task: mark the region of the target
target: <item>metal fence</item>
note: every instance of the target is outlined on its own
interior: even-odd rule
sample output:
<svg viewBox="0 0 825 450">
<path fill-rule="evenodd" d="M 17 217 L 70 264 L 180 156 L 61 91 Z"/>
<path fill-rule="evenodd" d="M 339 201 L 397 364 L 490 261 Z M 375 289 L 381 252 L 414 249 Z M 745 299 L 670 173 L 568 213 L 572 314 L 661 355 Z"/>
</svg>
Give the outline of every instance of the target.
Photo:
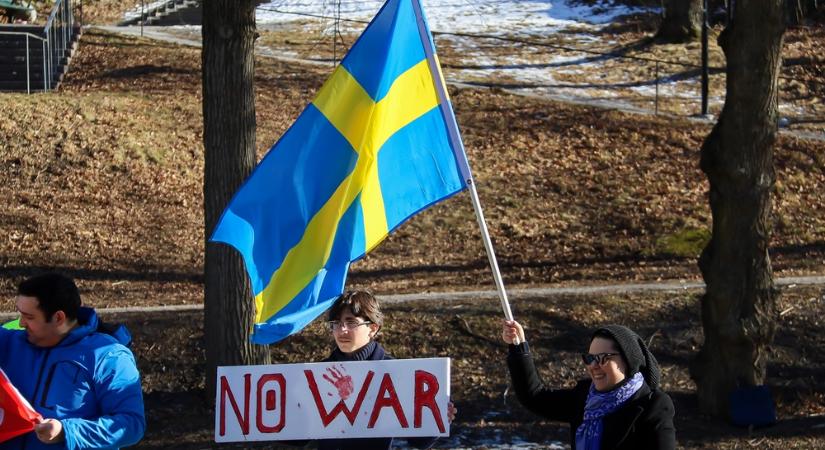
<svg viewBox="0 0 825 450">
<path fill-rule="evenodd" d="M 72 0 L 56 0 L 52 10 L 42 30 L 30 25 L 18 31 L 13 26 L 0 30 L 0 35 L 9 36 L 16 36 L 25 41 L 26 93 L 32 93 L 32 85 L 37 83 L 33 78 L 32 66 L 37 65 L 42 56 L 42 88 L 43 92 L 55 89 L 74 42 L 75 32 L 80 28 L 80 23 L 76 22 L 72 4 Z M 34 91 L 39 91 L 40 87 L 36 86 Z M 36 41 L 40 42 L 38 50 Z"/>
<path fill-rule="evenodd" d="M 57 0 L 44 28 L 44 32 L 47 55 L 44 59 L 44 65 L 49 67 L 48 75 L 44 82 L 44 86 L 48 86 L 47 89 L 53 89 L 53 81 L 58 77 L 63 65 L 63 58 L 68 56 L 67 52 L 70 48 L 73 42 L 75 23 L 71 0 Z"/>
</svg>

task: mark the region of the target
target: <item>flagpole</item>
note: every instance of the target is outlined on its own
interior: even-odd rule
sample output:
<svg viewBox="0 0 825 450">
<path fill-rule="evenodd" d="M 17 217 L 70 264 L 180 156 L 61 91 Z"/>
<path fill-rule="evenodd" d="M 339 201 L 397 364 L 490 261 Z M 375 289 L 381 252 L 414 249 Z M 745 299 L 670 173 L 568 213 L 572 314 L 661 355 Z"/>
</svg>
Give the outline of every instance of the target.
<svg viewBox="0 0 825 450">
<path fill-rule="evenodd" d="M 477 221 L 481 231 L 482 237 L 494 278 L 504 314 L 507 320 L 513 320 L 513 317 L 500 271 L 495 253 L 483 213 L 476 188 L 472 178 L 466 180 L 476 215 Z"/>
<path fill-rule="evenodd" d="M 460 138 L 451 105 L 446 90 L 445 83 L 436 60 L 433 45 L 425 25 L 420 0 L 411 0 L 415 14 L 420 37 L 424 48 L 431 74 L 434 79 L 440 107 L 446 123 L 449 137 L 454 151 L 454 155 L 462 175 L 467 185 L 480 229 L 483 241 L 491 268 L 503 311 L 507 320 L 514 320 L 492 243 L 480 202 L 461 138 Z"/>
</svg>

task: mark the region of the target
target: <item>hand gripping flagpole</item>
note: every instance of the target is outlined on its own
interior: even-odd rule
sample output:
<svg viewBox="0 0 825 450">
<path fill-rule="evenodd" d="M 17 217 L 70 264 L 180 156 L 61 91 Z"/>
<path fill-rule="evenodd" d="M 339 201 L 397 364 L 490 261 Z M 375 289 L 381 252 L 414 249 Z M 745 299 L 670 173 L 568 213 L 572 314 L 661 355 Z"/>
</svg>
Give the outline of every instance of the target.
<svg viewBox="0 0 825 450">
<path fill-rule="evenodd" d="M 453 112 L 446 90 L 446 86 L 437 62 L 431 39 L 425 25 L 420 0 L 411 0 L 415 14 L 419 33 L 428 62 L 429 68 L 435 84 L 441 111 L 445 121 L 457 164 L 468 188 L 481 232 L 483 241 L 490 264 L 503 311 L 507 320 L 514 320 L 499 268 L 476 188 L 466 156 L 462 140 L 459 135 Z M 517 336 L 515 343 L 519 344 Z"/>
</svg>

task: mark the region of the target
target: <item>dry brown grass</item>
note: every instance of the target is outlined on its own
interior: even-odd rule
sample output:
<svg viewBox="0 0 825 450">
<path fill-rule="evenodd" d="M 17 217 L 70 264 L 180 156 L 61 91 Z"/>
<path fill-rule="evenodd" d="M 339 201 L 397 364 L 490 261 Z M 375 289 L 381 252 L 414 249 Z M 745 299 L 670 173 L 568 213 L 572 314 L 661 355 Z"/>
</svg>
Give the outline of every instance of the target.
<svg viewBox="0 0 825 450">
<path fill-rule="evenodd" d="M 84 35 L 77 58 L 60 92 L 46 95 L 2 95 L 0 129 L 0 197 L 6 200 L 0 215 L 0 289 L 10 295 L 16 282 L 35 271 L 55 267 L 77 276 L 87 303 L 102 306 L 196 303 L 202 301 L 202 164 L 199 50 L 89 31 Z M 679 118 L 645 116 L 519 97 L 496 90 L 453 89 L 451 93 L 508 286 L 698 277 L 693 254 L 674 255 L 671 243 L 708 228 L 706 182 L 698 167 L 698 149 L 709 127 Z M 709 421 L 697 413 L 686 368 L 701 339 L 696 298 L 691 294 L 540 298 L 514 302 L 514 314 L 526 323 L 548 382 L 566 384 L 582 375 L 574 360 L 590 328 L 602 322 L 626 322 L 648 336 L 660 330 L 653 346 L 665 369 L 665 387 L 677 401 L 680 445 L 689 448 L 816 448 L 823 443 L 822 324 L 825 302 L 821 288 L 785 290 L 781 299 L 782 321 L 768 376 L 783 420 L 775 427 L 751 433 Z M 497 429 L 537 441 L 566 438 L 566 429 L 534 418 L 510 400 L 505 408 L 500 401 L 507 380 L 495 324 L 500 314 L 496 303 L 476 300 L 449 304 L 413 303 L 388 307 L 387 346 L 397 357 L 449 355 L 453 358 L 455 399 L 461 412 L 455 430 L 474 440 Z M 353 270 L 351 283 L 385 293 L 479 288 L 492 284 L 467 197 L 462 194 L 413 218 Z M 170 316 L 123 316 L 136 336 L 135 348 L 146 389 L 149 432 L 141 448 L 210 447 L 213 420 L 204 404 L 202 331 L 199 312 Z M 782 136 L 776 148 L 777 183 L 772 257 L 777 276 L 820 273 L 825 262 L 825 160 L 820 142 Z M 329 70 L 260 60 L 256 74 L 260 155 L 288 127 L 326 77 Z M 278 361 L 318 360 L 328 347 L 318 324 L 272 349 Z M 501 411 L 504 416 L 488 417 L 489 410 Z"/>
<path fill-rule="evenodd" d="M 91 31 L 85 34 L 75 64 L 59 93 L 33 96 L 4 95 L 0 127 L 5 149 L 0 158 L 8 169 L 0 174 L 0 196 L 9 200 L 0 218 L 7 239 L 0 243 L 0 261 L 7 269 L 1 282 L 7 289 L 22 276 L 38 268 L 61 268 L 87 280 L 88 302 L 100 306 L 201 302 L 202 230 L 202 161 L 199 50 Z M 709 126 L 673 117 L 639 115 L 520 97 L 493 90 L 460 89 L 451 93 L 505 277 L 510 286 L 567 283 L 583 280 L 606 282 L 668 278 L 699 278 L 694 262 L 702 241 L 683 247 L 681 241 L 707 232 L 710 218 L 705 199 L 706 180 L 698 168 L 698 150 Z M 463 193 L 412 218 L 366 259 L 355 264 L 350 279 L 355 286 L 371 286 L 379 292 L 403 292 L 433 289 L 465 289 L 492 285 L 468 197 Z M 781 137 L 776 150 L 778 181 L 775 198 L 774 265 L 778 275 L 818 273 L 822 267 L 825 230 L 823 157 L 820 142 Z M 327 75 L 326 69 L 259 60 L 257 73 L 258 147 L 261 155 L 295 119 Z"/>
</svg>

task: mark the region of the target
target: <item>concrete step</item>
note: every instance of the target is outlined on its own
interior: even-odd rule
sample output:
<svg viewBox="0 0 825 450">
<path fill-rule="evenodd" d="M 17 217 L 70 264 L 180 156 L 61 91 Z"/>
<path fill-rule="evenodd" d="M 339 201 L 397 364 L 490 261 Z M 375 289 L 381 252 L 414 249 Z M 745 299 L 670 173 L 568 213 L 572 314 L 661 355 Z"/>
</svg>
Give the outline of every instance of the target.
<svg viewBox="0 0 825 450">
<path fill-rule="evenodd" d="M 0 31 L 5 32 L 25 32 L 37 35 L 43 35 L 43 26 L 41 25 L 8 24 L 2 24 L 0 27 Z"/>
<path fill-rule="evenodd" d="M 27 55 L 32 58 L 38 57 L 42 57 L 44 51 L 43 46 L 39 45 L 35 46 L 29 46 L 28 51 L 25 44 L 21 46 L 7 47 L 0 46 L 0 56 L 19 56 L 26 57 Z"/>
<path fill-rule="evenodd" d="M 20 76 L 16 77 L 6 76 L 0 74 L 0 83 L 7 85 L 12 85 L 16 83 L 21 84 L 25 87 L 27 79 L 24 71 Z M 33 71 L 30 75 L 30 79 L 31 85 L 37 85 L 42 89 L 44 77 L 42 71 L 35 73 Z M 49 77 L 47 73 L 46 79 L 50 79 L 51 86 L 55 87 L 59 81 L 65 75 L 62 71 Z"/>
<path fill-rule="evenodd" d="M 27 59 L 25 52 L 21 54 L 6 55 L 0 50 L 0 67 L 7 66 L 21 65 L 25 66 Z M 59 64 L 66 63 L 68 58 L 71 54 L 69 50 L 67 50 L 54 55 L 51 62 L 54 64 Z M 28 59 L 29 64 L 41 64 L 44 60 L 43 55 L 39 52 L 36 54 L 33 53 Z"/>
<path fill-rule="evenodd" d="M 0 35 L 0 47 L 15 47 L 20 46 L 25 48 L 26 44 L 26 40 L 25 36 L 18 36 Z M 29 37 L 28 41 L 30 47 L 42 47 L 42 41 L 38 39 Z"/>
<path fill-rule="evenodd" d="M 25 64 L 26 60 L 26 55 L 7 55 L 0 53 L 0 66 L 4 65 L 21 64 Z M 42 61 L 42 54 L 40 58 Z"/>
<path fill-rule="evenodd" d="M 25 71 L 23 73 L 12 75 L 4 75 L 0 72 L 0 82 L 6 82 L 10 83 L 17 82 L 25 83 L 27 79 Z M 40 72 L 31 72 L 29 78 L 33 84 L 38 83 L 42 88 L 42 80 L 49 77 L 44 77 L 42 71 Z M 53 84 L 59 77 L 54 76 L 56 77 L 52 77 Z"/>
<path fill-rule="evenodd" d="M 5 91 L 15 91 L 22 92 L 26 91 L 27 69 L 25 62 L 17 62 L 10 64 L 3 64 L 0 56 L 0 90 Z M 45 74 L 46 77 L 50 79 L 52 88 L 56 88 L 69 68 L 72 57 L 67 55 L 60 58 L 60 60 L 54 63 L 53 72 Z M 28 70 L 28 76 L 33 90 L 42 90 L 42 81 L 44 77 L 44 63 L 41 57 L 39 60 L 31 61 Z M 50 66 L 46 66 L 47 71 Z"/>
<path fill-rule="evenodd" d="M 139 25 L 142 21 L 144 25 L 157 26 L 186 25 L 200 25 L 202 22 L 202 5 L 201 0 L 171 0 L 165 4 L 159 6 L 149 11 L 144 11 L 143 16 L 139 14 L 123 21 L 118 24 L 122 26 Z M 263 3 L 268 0 L 256 0 L 257 5 Z"/>
<path fill-rule="evenodd" d="M 25 75 L 27 68 L 25 64 L 18 64 L 0 65 L 0 76 L 3 76 L 3 74 L 16 73 L 21 73 Z M 42 76 L 44 64 L 40 61 L 38 62 L 32 62 L 27 69 L 31 72 L 39 72 Z"/>
<path fill-rule="evenodd" d="M 25 74 L 27 68 L 25 63 L 21 64 L 5 65 L 0 65 L 0 77 L 2 74 L 19 73 Z M 44 66 L 43 61 L 29 63 L 28 70 L 33 73 L 36 72 L 42 75 Z M 56 72 L 60 72 L 65 70 L 66 60 L 69 58 L 65 58 L 62 65 L 55 65 L 54 70 Z M 46 65 L 46 69 L 48 70 L 50 66 Z"/>
<path fill-rule="evenodd" d="M 142 14 L 139 11 L 135 16 L 125 19 L 118 24 L 122 26 L 137 25 L 142 22 L 146 25 L 168 25 L 191 24 L 200 24 L 200 12 L 201 5 L 200 0 L 169 0 L 163 4 L 151 9 L 144 10 Z M 181 19 L 177 17 L 168 19 L 166 17 L 174 14 L 186 17 L 189 22 L 181 22 Z M 194 9 L 198 11 L 197 16 L 192 16 L 187 10 Z M 197 21 L 192 21 L 196 17 Z M 171 20 L 167 24 L 166 20 Z"/>
<path fill-rule="evenodd" d="M 202 23 L 202 8 L 199 4 L 195 6 L 191 6 L 178 8 L 165 14 L 154 17 L 148 18 L 145 24 L 152 26 L 192 25 L 197 25 Z"/>
<path fill-rule="evenodd" d="M 27 92 L 27 85 L 31 90 L 32 92 L 39 91 L 43 91 L 44 86 L 42 81 L 33 81 L 28 85 L 25 80 L 23 81 L 0 81 L 0 92 Z"/>
</svg>

